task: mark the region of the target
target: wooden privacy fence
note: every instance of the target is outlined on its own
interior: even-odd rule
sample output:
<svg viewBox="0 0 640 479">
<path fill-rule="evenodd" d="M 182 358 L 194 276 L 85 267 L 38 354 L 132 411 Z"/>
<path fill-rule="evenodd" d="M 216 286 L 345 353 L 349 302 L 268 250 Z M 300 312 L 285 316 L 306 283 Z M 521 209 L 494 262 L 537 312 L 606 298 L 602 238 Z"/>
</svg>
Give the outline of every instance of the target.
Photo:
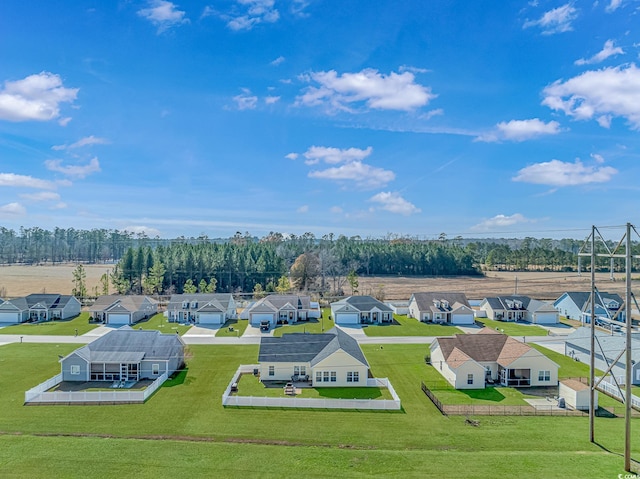
<svg viewBox="0 0 640 479">
<path fill-rule="evenodd" d="M 58 375 L 25 392 L 25 404 L 30 405 L 48 405 L 55 404 L 78 405 L 115 404 L 140 403 L 144 403 L 167 379 L 169 375 L 165 372 L 146 388 L 142 391 L 134 391 L 123 389 L 117 389 L 105 391 L 48 391 L 62 381 L 62 374 Z"/>
<path fill-rule="evenodd" d="M 241 375 L 251 373 L 260 366 L 257 365 L 241 365 L 237 370 L 222 396 L 222 406 L 254 407 L 306 408 L 325 409 L 353 409 L 384 410 L 401 410 L 401 400 L 387 378 L 367 378 L 367 387 L 383 387 L 388 388 L 393 400 L 368 399 L 323 399 L 319 398 L 273 397 L 240 396 L 231 394 L 232 386 L 238 383 Z"/>
</svg>

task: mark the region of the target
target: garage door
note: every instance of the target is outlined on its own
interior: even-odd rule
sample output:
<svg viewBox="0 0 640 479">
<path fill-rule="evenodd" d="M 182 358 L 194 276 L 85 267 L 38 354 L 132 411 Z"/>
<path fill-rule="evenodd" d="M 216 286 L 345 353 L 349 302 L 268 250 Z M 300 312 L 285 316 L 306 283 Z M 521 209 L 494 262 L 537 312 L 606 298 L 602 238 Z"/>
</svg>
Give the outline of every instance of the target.
<svg viewBox="0 0 640 479">
<path fill-rule="evenodd" d="M 107 323 L 113 325 L 120 325 L 129 324 L 129 315 L 127 314 L 109 314 L 108 316 Z"/>
<path fill-rule="evenodd" d="M 20 313 L 18 312 L 0 312 L 0 322 L 19 322 L 20 320 Z"/>
<path fill-rule="evenodd" d="M 539 324 L 556 324 L 558 321 L 558 314 L 556 313 L 537 313 L 535 316 L 534 323 Z"/>
<path fill-rule="evenodd" d="M 337 313 L 335 320 L 336 324 L 345 325 L 358 324 L 359 314 L 357 313 Z"/>
<path fill-rule="evenodd" d="M 200 313 L 199 318 L 199 324 L 208 325 L 206 324 L 215 325 L 224 324 L 223 314 L 219 313 Z"/>
<path fill-rule="evenodd" d="M 473 314 L 463 315 L 464 314 L 460 314 L 458 315 L 454 315 L 452 318 L 452 324 L 463 325 L 473 325 L 475 321 L 474 315 Z"/>
<path fill-rule="evenodd" d="M 254 326 L 259 327 L 261 321 L 269 321 L 273 327 L 274 319 L 274 315 L 269 313 L 255 313 L 251 315 L 251 322 L 252 326 Z"/>
</svg>

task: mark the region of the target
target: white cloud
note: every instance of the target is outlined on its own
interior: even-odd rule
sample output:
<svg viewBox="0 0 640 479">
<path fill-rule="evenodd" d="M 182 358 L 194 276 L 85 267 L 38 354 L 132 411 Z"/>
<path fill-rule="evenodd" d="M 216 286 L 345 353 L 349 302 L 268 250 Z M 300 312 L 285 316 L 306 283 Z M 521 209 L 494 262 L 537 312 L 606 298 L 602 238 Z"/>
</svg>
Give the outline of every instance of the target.
<svg viewBox="0 0 640 479">
<path fill-rule="evenodd" d="M 577 18 L 577 9 L 572 6 L 570 2 L 553 10 L 545 12 L 539 20 L 529 20 L 524 23 L 523 28 L 528 28 L 534 26 L 540 27 L 542 29 L 542 33 L 546 35 L 571 31 L 572 27 L 571 22 Z"/>
<path fill-rule="evenodd" d="M 323 170 L 315 170 L 310 172 L 307 176 L 314 178 L 331 180 L 348 184 L 363 189 L 369 189 L 378 188 L 384 186 L 395 179 L 395 175 L 392 171 L 370 166 L 359 161 L 353 161 L 337 167 L 334 167 Z"/>
<path fill-rule="evenodd" d="M 444 114 L 444 110 L 442 109 L 435 109 L 427 112 L 419 116 L 420 119 L 425 120 L 429 120 L 433 117 L 436 116 L 440 116 Z"/>
<path fill-rule="evenodd" d="M 42 192 L 26 194 L 21 194 L 20 197 L 28 200 L 35 201 L 60 201 L 60 196 L 58 193 L 50 191 L 44 191 Z"/>
<path fill-rule="evenodd" d="M 284 56 L 280 56 L 269 63 L 271 64 L 269 65 L 276 66 L 277 66 L 281 64 L 285 61 L 285 57 Z"/>
<path fill-rule="evenodd" d="M 296 160 L 298 157 L 299 156 L 298 153 L 295 153 L 293 152 L 286 155 L 285 154 L 285 158 L 292 160 Z"/>
<path fill-rule="evenodd" d="M 293 0 L 290 6 L 290 10 L 292 14 L 299 17 L 304 18 L 310 15 L 304 11 L 309 5 L 311 3 L 310 0 Z"/>
<path fill-rule="evenodd" d="M 56 188 L 56 186 L 53 182 L 36 178 L 30 176 L 13 174 L 14 173 L 0 173 L 0 187 L 5 186 L 34 188 L 52 190 Z"/>
<path fill-rule="evenodd" d="M 64 88 L 60 76 L 47 72 L 31 75 L 21 80 L 4 82 L 4 87 L 0 92 L 0 120 L 5 120 L 18 122 L 31 120 L 40 121 L 48 121 L 59 117 L 60 111 L 60 104 L 71 102 L 76 99 L 79 89 Z"/>
<path fill-rule="evenodd" d="M 354 161 L 362 161 L 372 153 L 372 146 L 364 150 L 356 148 L 341 149 L 330 147 L 312 146 L 302 155 L 306 158 L 305 163 L 309 165 L 317 164 L 321 161 L 330 164 L 346 163 Z"/>
<path fill-rule="evenodd" d="M 308 213 L 309 209 L 309 206 L 307 205 L 303 205 L 296 209 L 297 213 Z"/>
<path fill-rule="evenodd" d="M 256 109 L 258 101 L 258 97 L 251 94 L 250 90 L 246 89 L 242 89 L 243 93 L 233 97 L 233 99 L 236 103 L 237 110 L 243 110 Z"/>
<path fill-rule="evenodd" d="M 508 216 L 501 214 L 497 215 L 492 218 L 487 219 L 476 225 L 469 228 L 473 231 L 484 232 L 520 224 L 533 222 L 533 220 L 528 219 L 519 213 L 515 213 L 515 214 Z"/>
<path fill-rule="evenodd" d="M 605 11 L 609 13 L 613 12 L 619 8 L 622 3 L 622 0 L 611 0 L 609 4 L 605 9 Z"/>
<path fill-rule="evenodd" d="M 50 170 L 62 173 L 73 178 L 77 178 L 81 179 L 93 173 L 100 172 L 101 170 L 97 157 L 93 157 L 87 165 L 72 165 L 62 166 L 62 160 L 46 160 L 45 163 L 46 168 Z"/>
<path fill-rule="evenodd" d="M 281 98 L 280 96 L 266 96 L 264 99 L 265 103 L 268 105 L 274 104 L 278 102 Z"/>
<path fill-rule="evenodd" d="M 64 209 L 68 207 L 69 206 L 65 203 L 63 202 L 59 202 L 55 204 L 49 207 L 51 208 L 48 209 L 56 210 L 60 209 Z"/>
<path fill-rule="evenodd" d="M 169 1 L 163 0 L 148 0 L 148 8 L 145 8 L 138 11 L 138 15 L 150 21 L 155 26 L 158 28 L 158 33 L 161 33 L 172 27 L 187 23 L 189 22 L 185 11 L 178 10 L 176 5 Z"/>
<path fill-rule="evenodd" d="M 520 170 L 517 175 L 511 180 L 515 181 L 553 186 L 571 186 L 595 183 L 601 183 L 610 181 L 614 175 L 619 172 L 614 168 L 607 166 L 585 166 L 578 158 L 572 163 L 555 160 L 539 163 L 528 166 Z M 602 164 L 602 156 L 599 161 L 596 157 L 596 163 Z"/>
<path fill-rule="evenodd" d="M 236 11 L 229 14 L 221 15 L 221 17 L 227 21 L 227 26 L 231 29 L 236 31 L 245 30 L 250 30 L 256 25 L 262 23 L 275 23 L 280 17 L 279 12 L 274 8 L 275 0 L 237 0 L 237 3 L 243 11 L 241 14 Z"/>
<path fill-rule="evenodd" d="M 632 129 L 640 129 L 640 70 L 633 63 L 625 67 L 621 66 L 585 72 L 580 75 L 563 82 L 559 80 L 543 89 L 543 104 L 554 110 L 559 110 L 579 120 L 586 120 L 596 117 L 601 125 L 607 127 L 610 122 L 610 117 L 618 116 L 626 118 L 630 122 Z"/>
<path fill-rule="evenodd" d="M 599 52 L 588 59 L 580 59 L 573 62 L 577 65 L 583 65 L 599 63 L 603 61 L 612 56 L 625 53 L 620 46 L 615 48 L 613 40 L 607 40 L 604 45 L 603 49 Z"/>
<path fill-rule="evenodd" d="M 26 209 L 21 203 L 14 202 L 0 206 L 0 216 L 4 217 L 11 216 L 24 216 L 26 213 Z"/>
<path fill-rule="evenodd" d="M 138 225 L 133 226 L 127 226 L 121 229 L 123 230 L 137 235 L 140 234 L 144 234 L 149 237 L 153 237 L 160 236 L 161 232 L 158 229 L 150 227 Z"/>
<path fill-rule="evenodd" d="M 380 204 L 380 208 L 390 212 L 407 216 L 421 212 L 421 210 L 414 205 L 403 198 L 396 192 L 381 192 L 371 197 L 369 201 Z"/>
<path fill-rule="evenodd" d="M 330 212 L 334 214 L 341 214 L 343 213 L 343 209 L 341 207 L 337 206 L 334 206 L 330 208 Z"/>
<path fill-rule="evenodd" d="M 501 122 L 497 124 L 495 130 L 477 137 L 475 141 L 494 142 L 503 140 L 522 141 L 545 135 L 554 135 L 560 133 L 561 129 L 559 123 L 555 121 L 551 121 L 547 123 L 537 118 L 525 120 L 512 120 L 508 122 Z"/>
<path fill-rule="evenodd" d="M 301 78 L 308 82 L 315 82 L 319 86 L 309 86 L 296 100 L 296 106 L 323 106 L 329 111 L 352 111 L 351 105 L 363 103 L 369 108 L 387 110 L 402 110 L 407 111 L 422 107 L 437 96 L 431 92 L 431 88 L 415 83 L 414 74 L 410 72 L 383 74 L 374 69 L 365 69 L 356 73 L 345 73 L 339 76 L 335 70 L 327 71 L 313 72 Z"/>
<path fill-rule="evenodd" d="M 69 124 L 72 119 L 71 117 L 65 117 L 58 120 L 58 124 L 63 127 L 65 127 Z"/>
<path fill-rule="evenodd" d="M 56 145 L 51 148 L 57 151 L 64 150 L 68 150 L 75 149 L 96 144 L 108 144 L 109 142 L 108 140 L 90 135 L 90 136 L 82 138 L 74 143 L 67 145 Z"/>
</svg>

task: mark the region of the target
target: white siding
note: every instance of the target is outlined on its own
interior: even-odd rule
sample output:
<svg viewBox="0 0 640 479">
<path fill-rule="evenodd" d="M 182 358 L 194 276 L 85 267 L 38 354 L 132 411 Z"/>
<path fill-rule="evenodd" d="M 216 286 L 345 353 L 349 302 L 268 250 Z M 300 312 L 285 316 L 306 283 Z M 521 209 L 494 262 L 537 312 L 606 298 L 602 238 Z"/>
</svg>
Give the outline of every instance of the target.
<svg viewBox="0 0 640 479">
<path fill-rule="evenodd" d="M 368 367 L 340 349 L 320 362 L 313 366 L 313 374 L 312 378 L 314 387 L 343 387 L 347 386 L 361 387 L 366 386 L 366 380 L 368 376 Z M 316 382 L 316 373 L 321 371 L 324 375 L 325 371 L 336 373 L 336 382 Z M 347 377 L 349 372 L 358 372 L 359 382 L 347 382 Z"/>
</svg>

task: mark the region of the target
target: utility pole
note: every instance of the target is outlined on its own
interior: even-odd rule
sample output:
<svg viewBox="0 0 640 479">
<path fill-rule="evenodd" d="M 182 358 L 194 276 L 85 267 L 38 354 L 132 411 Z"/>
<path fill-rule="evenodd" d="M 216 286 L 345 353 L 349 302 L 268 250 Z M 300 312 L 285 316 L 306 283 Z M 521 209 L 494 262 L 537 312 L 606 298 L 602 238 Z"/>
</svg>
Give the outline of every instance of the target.
<svg viewBox="0 0 640 479">
<path fill-rule="evenodd" d="M 590 308 L 590 367 L 590 399 L 589 408 L 590 442 L 595 443 L 595 438 L 594 428 L 595 420 L 595 353 L 595 291 L 595 257 L 596 259 L 595 247 L 596 227 L 592 225 L 591 240 L 591 285 Z"/>
<path fill-rule="evenodd" d="M 631 277 L 632 259 L 631 224 L 627 222 L 626 229 L 626 255 L 625 259 L 626 279 L 626 296 L 625 300 L 626 304 L 626 354 L 625 377 L 625 442 L 624 465 L 625 471 L 631 472 L 631 449 L 630 445 L 631 439 L 631 402 L 632 396 L 631 392 L 632 380 L 632 368 L 631 347 L 632 337 L 631 333 L 632 319 L 631 296 Z"/>
</svg>

